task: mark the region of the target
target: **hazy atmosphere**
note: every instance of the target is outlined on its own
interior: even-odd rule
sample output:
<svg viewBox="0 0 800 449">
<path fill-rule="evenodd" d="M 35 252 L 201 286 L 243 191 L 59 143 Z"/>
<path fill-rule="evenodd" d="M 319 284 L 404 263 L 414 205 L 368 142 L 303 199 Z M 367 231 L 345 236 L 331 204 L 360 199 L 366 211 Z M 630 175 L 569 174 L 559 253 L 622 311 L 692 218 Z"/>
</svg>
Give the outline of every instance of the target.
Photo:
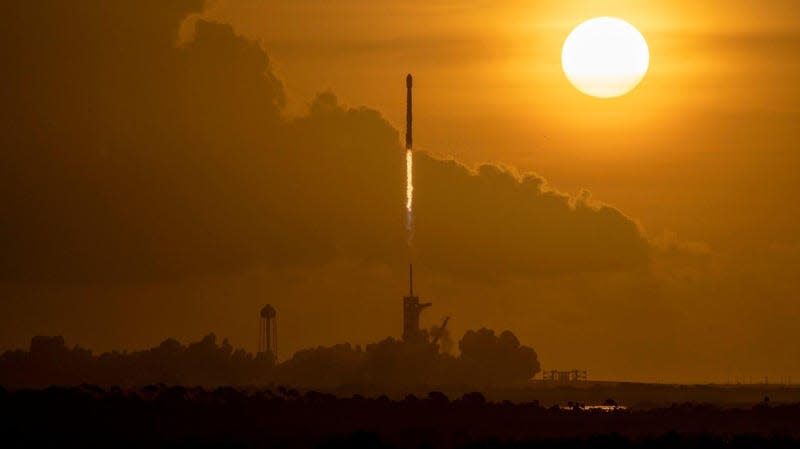
<svg viewBox="0 0 800 449">
<path fill-rule="evenodd" d="M 279 360 L 288 360 L 298 350 L 347 342 L 361 346 L 403 333 L 401 298 L 408 292 L 408 263 L 414 261 L 414 293 L 434 304 L 422 314 L 421 328 L 437 327 L 446 316 L 455 342 L 470 329 L 512 330 L 521 345 L 534 348 L 543 369 L 586 369 L 591 379 L 666 382 L 725 382 L 800 379 L 800 237 L 797 230 L 800 158 L 800 9 L 794 1 L 505 1 L 321 1 L 198 0 L 117 2 L 88 0 L 73 2 L 14 2 L 6 7 L 1 31 L 0 130 L 0 350 L 27 348 L 34 335 L 54 335 L 93 351 L 150 349 L 170 336 L 186 343 L 210 333 L 256 352 L 260 309 L 268 302 L 279 312 Z M 634 22 L 650 47 L 649 72 L 631 93 L 611 100 L 590 97 L 573 88 L 561 69 L 561 46 L 570 31 L 586 19 L 609 14 Z M 414 188 L 413 233 L 406 230 L 405 75 L 414 75 Z"/>
</svg>

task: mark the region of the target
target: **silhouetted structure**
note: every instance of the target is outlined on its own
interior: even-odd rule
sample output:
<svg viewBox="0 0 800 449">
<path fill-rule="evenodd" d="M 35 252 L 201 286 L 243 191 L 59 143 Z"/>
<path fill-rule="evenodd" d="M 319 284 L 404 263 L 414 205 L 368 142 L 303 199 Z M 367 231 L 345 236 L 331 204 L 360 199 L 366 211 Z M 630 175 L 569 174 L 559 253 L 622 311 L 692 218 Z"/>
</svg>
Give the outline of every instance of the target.
<svg viewBox="0 0 800 449">
<path fill-rule="evenodd" d="M 544 380 L 564 384 L 564 383 L 583 382 L 587 381 L 587 370 L 582 371 L 574 369 L 572 370 L 562 371 L 556 370 L 544 371 L 543 376 Z"/>
<path fill-rule="evenodd" d="M 271 352 L 277 361 L 278 352 L 277 341 L 277 324 L 276 311 L 272 306 L 268 304 L 261 309 L 259 323 L 259 331 L 258 352 L 260 353 Z"/>
<path fill-rule="evenodd" d="M 444 335 L 446 328 L 450 318 L 448 315 L 447 317 L 445 317 L 441 326 L 433 333 L 433 337 L 431 341 L 433 344 L 437 344 L 442 335 Z"/>
<path fill-rule="evenodd" d="M 419 320 L 421 311 L 426 308 L 431 306 L 431 303 L 419 303 L 419 297 L 413 295 L 413 268 L 411 264 L 409 266 L 409 295 L 404 298 L 403 321 L 403 341 L 416 341 L 422 337 L 419 326 Z"/>
</svg>

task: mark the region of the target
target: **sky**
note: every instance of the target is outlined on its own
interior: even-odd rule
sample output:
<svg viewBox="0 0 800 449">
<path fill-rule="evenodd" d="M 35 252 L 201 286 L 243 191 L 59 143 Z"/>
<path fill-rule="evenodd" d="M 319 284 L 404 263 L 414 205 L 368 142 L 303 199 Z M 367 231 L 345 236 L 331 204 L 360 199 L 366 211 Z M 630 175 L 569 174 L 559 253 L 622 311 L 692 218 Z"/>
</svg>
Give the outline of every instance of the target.
<svg viewBox="0 0 800 449">
<path fill-rule="evenodd" d="M 586 188 L 609 203 L 634 213 L 637 218 L 657 232 L 665 228 L 681 234 L 684 238 L 724 244 L 760 239 L 764 229 L 754 229 L 751 211 L 773 214 L 767 235 L 789 231 L 798 209 L 782 208 L 778 192 L 792 189 L 798 161 L 791 149 L 799 89 L 794 83 L 800 14 L 793 2 L 679 2 L 629 1 L 505 2 L 501 8 L 481 2 L 343 2 L 334 6 L 324 2 L 214 2 L 209 15 L 234 24 L 245 35 L 262 40 L 301 112 L 319 89 L 331 88 L 346 104 L 367 105 L 380 109 L 395 126 L 403 126 L 402 92 L 387 87 L 399 83 L 396 72 L 408 68 L 417 75 L 417 147 L 468 163 L 499 162 L 542 174 L 560 189 L 574 193 Z M 590 17 L 614 15 L 634 23 L 647 39 L 652 53 L 650 70 L 640 89 L 613 102 L 583 96 L 566 81 L 560 66 L 561 45 L 571 29 Z M 747 207 L 736 208 L 729 193 L 744 186 L 765 190 L 762 194 L 743 199 Z M 713 210 L 722 220 L 697 219 L 695 215 Z"/>
<path fill-rule="evenodd" d="M 62 334 L 69 343 L 100 350 L 150 347 L 168 337 L 193 340 L 210 331 L 255 351 L 258 311 L 265 302 L 277 308 L 282 359 L 301 348 L 348 341 L 363 344 L 401 333 L 400 311 L 408 260 L 414 260 L 418 294 L 435 305 L 423 313 L 423 324 L 436 325 L 447 315 L 455 338 L 480 326 L 513 331 L 522 343 L 535 348 L 544 369 L 587 369 L 591 378 L 672 382 L 715 382 L 800 376 L 798 281 L 800 239 L 795 231 L 800 161 L 798 146 L 800 13 L 792 1 L 508 1 L 327 1 L 181 0 L 167 5 L 154 1 L 108 4 L 98 1 L 12 6 L 4 19 L 0 51 L 11 64 L 0 76 L 3 90 L 1 148 L 9 162 L 1 168 L 0 349 L 25 347 L 32 335 Z M 592 99 L 572 87 L 560 67 L 561 44 L 574 26 L 595 16 L 619 16 L 637 27 L 650 45 L 650 70 L 635 91 L 615 99 Z M 401 138 L 405 114 L 405 73 L 414 73 L 415 229 L 410 249 L 403 226 L 405 169 Z"/>
</svg>

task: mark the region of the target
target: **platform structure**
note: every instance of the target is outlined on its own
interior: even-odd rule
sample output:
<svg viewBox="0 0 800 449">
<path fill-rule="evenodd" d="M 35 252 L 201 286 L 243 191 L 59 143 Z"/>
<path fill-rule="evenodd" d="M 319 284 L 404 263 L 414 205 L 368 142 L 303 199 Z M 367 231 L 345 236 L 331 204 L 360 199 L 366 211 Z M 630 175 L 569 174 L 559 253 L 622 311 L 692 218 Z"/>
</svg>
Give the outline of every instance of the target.
<svg viewBox="0 0 800 449">
<path fill-rule="evenodd" d="M 581 370 L 573 369 L 571 370 L 555 370 L 543 371 L 543 381 L 561 384 L 566 384 L 582 382 L 587 382 L 587 370 Z"/>
</svg>

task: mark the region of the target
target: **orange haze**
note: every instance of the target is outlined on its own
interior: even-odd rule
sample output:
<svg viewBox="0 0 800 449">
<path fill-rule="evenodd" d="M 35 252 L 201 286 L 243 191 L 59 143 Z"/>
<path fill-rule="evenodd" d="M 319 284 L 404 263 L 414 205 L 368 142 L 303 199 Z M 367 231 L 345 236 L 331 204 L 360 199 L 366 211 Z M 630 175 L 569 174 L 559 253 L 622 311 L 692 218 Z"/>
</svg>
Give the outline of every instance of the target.
<svg viewBox="0 0 800 449">
<path fill-rule="evenodd" d="M 20 2 L 8 7 L 0 31 L 2 110 L 0 189 L 0 349 L 25 347 L 32 335 L 63 335 L 69 343 L 100 350 L 150 347 L 169 336 L 186 341 L 212 331 L 254 351 L 259 308 L 269 302 L 278 310 L 282 359 L 300 348 L 341 342 L 366 343 L 400 333 L 401 298 L 406 289 L 405 162 L 400 133 L 405 120 L 405 73 L 415 74 L 414 246 L 417 292 L 434 306 L 422 316 L 426 328 L 448 315 L 454 337 L 476 328 L 510 329 L 537 352 L 543 368 L 587 368 L 590 378 L 668 381 L 725 381 L 740 378 L 800 378 L 799 217 L 800 130 L 800 11 L 794 1 L 410 1 L 241 1 L 93 2 Z M 638 27 L 652 50 L 650 71 L 633 93 L 604 101 L 579 94 L 563 76 L 559 60 L 562 40 L 581 20 L 600 15 L 620 16 Z"/>
</svg>

